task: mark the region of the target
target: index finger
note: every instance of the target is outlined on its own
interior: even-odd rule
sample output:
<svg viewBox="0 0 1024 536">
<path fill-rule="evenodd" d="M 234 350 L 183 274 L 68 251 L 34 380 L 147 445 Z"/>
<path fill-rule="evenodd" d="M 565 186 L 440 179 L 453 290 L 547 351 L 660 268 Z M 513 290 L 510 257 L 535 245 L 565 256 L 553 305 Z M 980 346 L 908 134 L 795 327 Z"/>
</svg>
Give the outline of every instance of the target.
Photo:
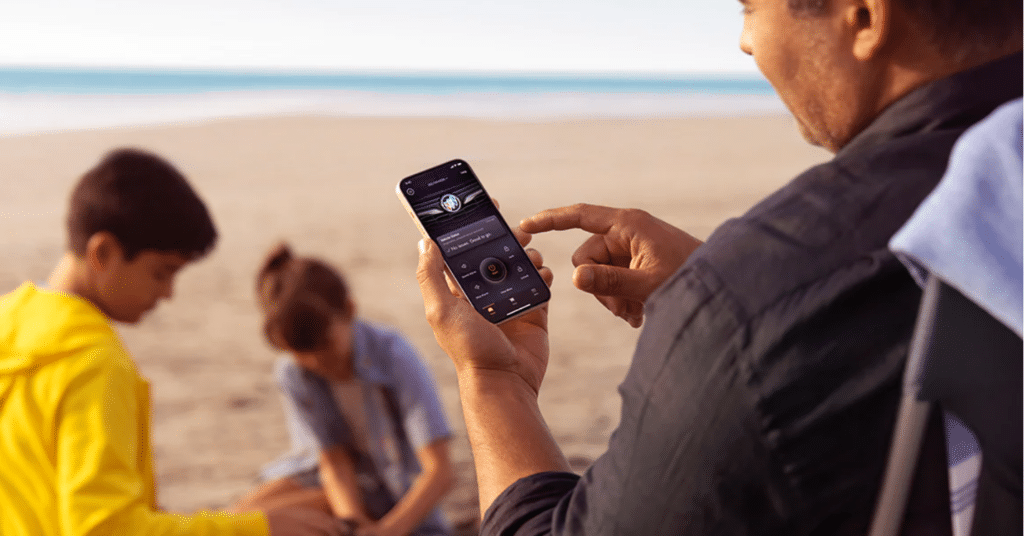
<svg viewBox="0 0 1024 536">
<path fill-rule="evenodd" d="M 520 229 L 531 234 L 556 230 L 581 229 L 588 232 L 599 234 L 607 233 L 614 224 L 613 214 L 620 209 L 603 206 L 580 203 L 574 205 L 544 210 L 523 220 L 520 224 Z"/>
</svg>

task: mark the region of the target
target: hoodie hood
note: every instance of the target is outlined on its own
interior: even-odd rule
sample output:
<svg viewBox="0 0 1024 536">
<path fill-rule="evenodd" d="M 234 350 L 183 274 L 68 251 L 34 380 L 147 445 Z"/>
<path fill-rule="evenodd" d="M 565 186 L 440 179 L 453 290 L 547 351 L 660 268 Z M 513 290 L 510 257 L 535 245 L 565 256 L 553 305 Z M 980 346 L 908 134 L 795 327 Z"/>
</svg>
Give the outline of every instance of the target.
<svg viewBox="0 0 1024 536">
<path fill-rule="evenodd" d="M 103 313 L 84 298 L 62 292 L 39 289 L 28 281 L 9 294 L 0 297 L 0 378 L 45 365 L 85 347 L 117 341 L 116 333 Z"/>
</svg>

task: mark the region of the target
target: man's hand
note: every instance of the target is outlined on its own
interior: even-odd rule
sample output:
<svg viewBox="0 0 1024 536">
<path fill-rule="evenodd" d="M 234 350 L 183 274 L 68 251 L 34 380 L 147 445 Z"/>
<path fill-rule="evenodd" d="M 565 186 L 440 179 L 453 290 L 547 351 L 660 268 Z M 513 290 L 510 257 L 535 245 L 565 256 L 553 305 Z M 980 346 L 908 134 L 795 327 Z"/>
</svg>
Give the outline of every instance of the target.
<svg viewBox="0 0 1024 536">
<path fill-rule="evenodd" d="M 462 297 L 455 284 L 446 277 L 441 253 L 433 241 L 420 240 L 420 254 L 417 277 L 424 300 L 426 317 L 434 332 L 437 342 L 453 361 L 460 376 L 467 374 L 509 374 L 522 380 L 534 393 L 538 393 L 546 368 L 548 357 L 547 306 L 542 306 L 498 326 L 486 320 Z M 543 266 L 539 252 L 531 249 L 526 252 L 546 283 L 550 285 L 552 278 L 551 270 Z M 526 234 L 516 233 L 523 245 L 530 240 Z"/>
<path fill-rule="evenodd" d="M 270 529 L 270 536 L 344 536 L 348 534 L 343 523 L 323 511 L 310 508 L 291 507 L 272 510 L 265 513 Z"/>
<path fill-rule="evenodd" d="M 417 276 L 424 299 L 427 319 L 439 344 L 455 363 L 467 434 L 472 448 L 477 477 L 480 512 L 485 512 L 501 492 L 514 482 L 529 475 L 547 471 L 569 471 L 569 466 L 546 426 L 538 406 L 538 394 L 548 361 L 547 304 L 497 326 L 484 319 L 458 292 L 456 285 L 446 278 L 440 251 L 434 241 L 420 241 L 420 255 Z M 540 254 L 534 250 L 526 251 L 547 284 L 553 279 L 550 269 L 543 267 Z M 516 236 L 524 246 L 529 240 L 529 235 L 517 231 Z"/>
<path fill-rule="evenodd" d="M 615 315 L 621 317 L 634 327 L 641 327 L 643 320 L 643 307 L 647 297 L 684 263 L 689 256 L 702 242 L 683 231 L 641 210 L 615 208 L 585 204 L 577 204 L 543 211 L 523 220 L 519 226 L 522 231 L 533 234 L 555 230 L 580 229 L 593 234 L 573 253 L 572 261 L 576 269 L 573 276 L 574 285 L 581 290 L 592 294 Z"/>
</svg>

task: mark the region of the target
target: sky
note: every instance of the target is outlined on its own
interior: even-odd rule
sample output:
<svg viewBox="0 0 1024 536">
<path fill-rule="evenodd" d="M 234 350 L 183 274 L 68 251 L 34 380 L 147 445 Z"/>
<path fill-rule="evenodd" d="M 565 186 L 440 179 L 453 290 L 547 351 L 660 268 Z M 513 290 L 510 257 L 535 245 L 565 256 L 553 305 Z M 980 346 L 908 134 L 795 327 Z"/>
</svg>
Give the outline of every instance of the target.
<svg viewBox="0 0 1024 536">
<path fill-rule="evenodd" d="M 551 73 L 575 72 L 644 75 L 701 73 L 746 75 L 757 73 L 753 61 L 738 50 L 742 20 L 739 1 L 733 0 L 225 0 L 0 0 L 0 66 L 118 67 L 311 71 L 516 72 Z"/>
</svg>

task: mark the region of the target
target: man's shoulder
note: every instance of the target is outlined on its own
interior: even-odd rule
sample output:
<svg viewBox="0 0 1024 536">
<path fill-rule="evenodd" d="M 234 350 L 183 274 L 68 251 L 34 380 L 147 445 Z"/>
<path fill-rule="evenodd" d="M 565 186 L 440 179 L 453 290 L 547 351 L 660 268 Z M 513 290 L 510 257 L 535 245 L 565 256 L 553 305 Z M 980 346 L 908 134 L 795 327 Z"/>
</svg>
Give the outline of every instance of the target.
<svg viewBox="0 0 1024 536">
<path fill-rule="evenodd" d="M 785 295 L 833 277 L 842 277 L 853 266 L 864 263 L 889 264 L 888 241 L 940 180 L 956 135 L 951 133 L 924 133 L 879 145 L 871 151 L 844 156 L 810 168 L 756 205 L 745 214 L 724 223 L 696 253 L 692 261 L 710 269 L 751 313 L 759 310 Z M 850 278 L 870 277 L 871 270 L 862 271 Z"/>
</svg>

